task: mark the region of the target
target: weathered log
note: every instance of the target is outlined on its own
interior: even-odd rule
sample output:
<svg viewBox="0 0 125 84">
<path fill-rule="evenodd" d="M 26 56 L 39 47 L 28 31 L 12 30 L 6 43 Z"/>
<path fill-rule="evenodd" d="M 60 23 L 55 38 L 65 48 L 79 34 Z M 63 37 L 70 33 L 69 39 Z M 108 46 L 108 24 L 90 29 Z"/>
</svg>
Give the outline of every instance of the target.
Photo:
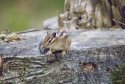
<svg viewBox="0 0 125 84">
<path fill-rule="evenodd" d="M 125 40 L 124 42 L 125 34 L 125 30 L 109 30 L 111 31 L 103 30 L 96 30 L 90 31 L 79 30 L 75 31 L 71 31 L 70 33 L 72 38 L 72 43 L 70 49 L 70 50 L 63 59 L 58 59 L 61 61 L 56 61 L 52 63 L 50 63 L 46 62 L 46 60 L 47 56 L 39 53 L 38 47 L 39 45 L 38 44 L 42 41 L 45 36 L 47 31 L 37 31 L 25 33 L 21 33 L 26 37 L 26 40 L 23 40 L 12 43 L 7 43 L 9 44 L 4 43 L 0 44 L 0 53 L 2 54 L 3 53 L 6 57 L 10 57 L 6 59 L 7 63 L 11 65 L 9 69 L 9 72 L 4 72 L 4 79 L 3 81 L 7 82 L 12 81 L 12 83 L 17 84 L 19 83 L 17 82 L 22 82 L 21 79 L 21 75 L 23 80 L 24 77 L 24 80 L 28 81 L 28 82 L 24 84 L 31 84 L 42 83 L 40 82 L 47 84 L 45 83 L 59 84 L 59 82 L 64 82 L 76 84 L 81 84 L 84 82 L 88 82 L 85 84 L 101 84 L 106 83 L 106 84 L 110 83 L 110 78 L 109 74 L 111 74 L 107 71 L 107 67 L 108 68 L 114 69 L 113 68 L 116 64 L 119 65 L 123 63 L 125 63 Z M 94 69 L 93 73 L 87 74 L 88 73 L 83 74 L 83 72 L 82 68 L 80 68 L 79 62 L 86 63 L 91 63 L 91 62 L 97 65 L 98 70 Z M 94 83 L 96 82 L 101 82 L 99 83 Z M 21 69 L 23 70 L 21 72 L 20 68 Z M 13 57 L 15 58 L 11 58 L 11 56 Z M 39 44 L 42 45 L 42 44 L 43 43 Z M 41 46 L 40 49 L 42 48 Z"/>
</svg>

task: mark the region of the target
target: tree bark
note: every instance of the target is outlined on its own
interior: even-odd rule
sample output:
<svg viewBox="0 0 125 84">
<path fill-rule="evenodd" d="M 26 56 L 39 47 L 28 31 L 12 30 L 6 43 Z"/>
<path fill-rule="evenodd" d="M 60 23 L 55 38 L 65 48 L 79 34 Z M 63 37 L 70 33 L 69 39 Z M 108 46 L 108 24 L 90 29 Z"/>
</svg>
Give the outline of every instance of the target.
<svg viewBox="0 0 125 84">
<path fill-rule="evenodd" d="M 69 11 L 70 15 L 69 13 L 70 17 L 72 17 L 73 18 L 75 14 L 73 13 L 76 12 L 81 12 L 81 8 L 82 8 L 81 18 L 82 17 L 83 20 L 85 18 L 83 17 L 82 16 L 83 15 L 85 14 L 83 13 L 87 13 L 88 18 L 89 17 L 86 22 L 92 24 L 92 19 L 95 23 L 94 24 L 96 28 L 109 28 L 113 26 L 120 25 L 121 27 L 121 28 L 125 29 L 125 25 L 118 23 L 117 23 L 118 21 L 122 23 L 125 23 L 125 1 L 123 0 L 65 0 L 65 5 L 64 9 L 65 11 L 63 12 L 68 11 Z M 82 27 L 83 28 L 89 28 L 93 26 L 91 25 Z M 112 20 L 114 19 L 117 21 Z M 79 26 L 77 23 L 76 24 Z M 78 10 L 79 8 L 80 10 Z M 85 24 L 84 22 L 83 24 Z M 78 16 L 79 18 L 79 15 Z"/>
</svg>

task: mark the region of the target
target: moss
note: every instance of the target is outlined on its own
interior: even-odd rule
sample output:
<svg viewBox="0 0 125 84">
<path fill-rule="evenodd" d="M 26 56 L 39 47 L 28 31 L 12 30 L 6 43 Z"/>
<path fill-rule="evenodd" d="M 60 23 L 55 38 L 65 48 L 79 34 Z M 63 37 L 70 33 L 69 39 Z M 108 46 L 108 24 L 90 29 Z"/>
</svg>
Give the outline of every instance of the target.
<svg viewBox="0 0 125 84">
<path fill-rule="evenodd" d="M 125 64 L 123 65 L 122 65 L 119 67 L 113 70 L 111 74 L 111 78 L 112 84 L 125 84 Z"/>
</svg>

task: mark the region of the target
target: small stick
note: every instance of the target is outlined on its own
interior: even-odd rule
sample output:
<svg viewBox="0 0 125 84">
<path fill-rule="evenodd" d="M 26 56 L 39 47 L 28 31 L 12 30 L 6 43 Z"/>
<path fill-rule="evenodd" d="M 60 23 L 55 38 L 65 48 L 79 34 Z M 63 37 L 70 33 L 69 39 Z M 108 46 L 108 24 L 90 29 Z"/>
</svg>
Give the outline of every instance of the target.
<svg viewBox="0 0 125 84">
<path fill-rule="evenodd" d="M 29 30 L 20 32 L 17 32 L 17 34 L 27 33 L 31 32 L 40 31 L 42 29 L 33 29 Z"/>
<path fill-rule="evenodd" d="M 117 23 L 121 24 L 125 26 L 125 23 L 119 22 L 121 21 L 116 21 L 114 18 L 113 21 L 115 21 Z"/>
</svg>

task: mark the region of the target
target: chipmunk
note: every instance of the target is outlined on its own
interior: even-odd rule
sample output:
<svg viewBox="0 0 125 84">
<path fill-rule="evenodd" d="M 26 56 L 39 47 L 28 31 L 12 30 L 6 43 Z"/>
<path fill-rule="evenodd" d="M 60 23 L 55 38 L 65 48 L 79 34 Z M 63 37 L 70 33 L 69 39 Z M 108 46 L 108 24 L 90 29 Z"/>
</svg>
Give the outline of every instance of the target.
<svg viewBox="0 0 125 84">
<path fill-rule="evenodd" d="M 47 35 L 45 37 L 43 44 L 43 48 L 49 48 L 50 49 L 47 53 L 47 55 L 52 55 L 53 53 L 53 52 L 62 50 L 60 51 L 62 51 L 62 55 L 63 57 L 66 53 L 67 51 L 68 53 L 71 43 L 71 38 L 67 33 L 66 31 L 61 31 L 59 32 L 55 33 L 57 32 L 55 32 L 51 34 L 47 33 Z"/>
</svg>

